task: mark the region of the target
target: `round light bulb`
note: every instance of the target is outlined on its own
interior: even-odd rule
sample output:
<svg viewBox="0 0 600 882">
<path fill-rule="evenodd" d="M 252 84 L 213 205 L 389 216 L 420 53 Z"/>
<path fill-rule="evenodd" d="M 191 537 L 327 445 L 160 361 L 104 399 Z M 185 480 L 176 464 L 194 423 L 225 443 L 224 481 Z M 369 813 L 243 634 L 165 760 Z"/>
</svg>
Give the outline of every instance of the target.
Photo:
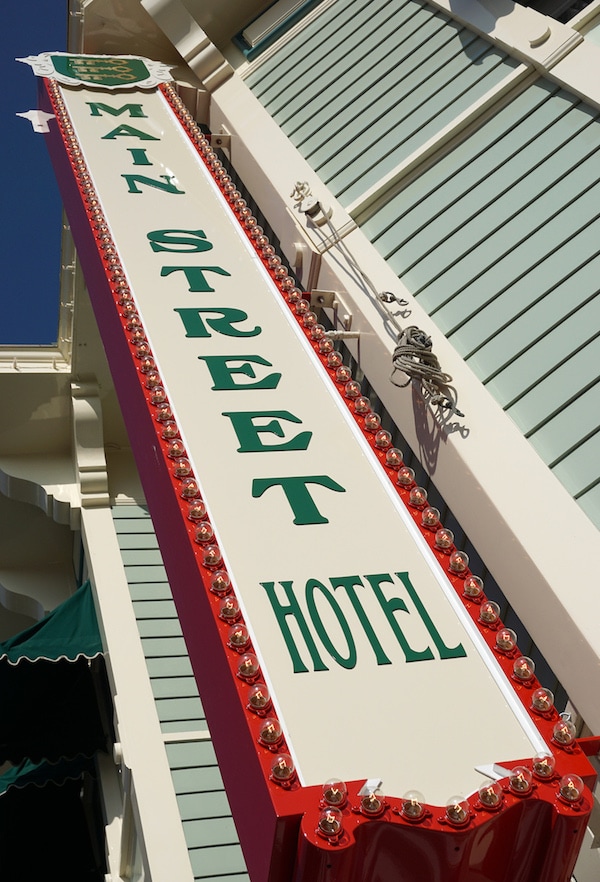
<svg viewBox="0 0 600 882">
<path fill-rule="evenodd" d="M 219 610 L 219 617 L 224 621 L 234 621 L 239 617 L 240 613 L 239 602 L 234 596 L 226 596 L 221 602 Z"/>
<path fill-rule="evenodd" d="M 170 420 L 163 422 L 161 429 L 161 436 L 164 440 L 168 440 L 173 439 L 179 437 L 179 430 L 174 420 Z"/>
<path fill-rule="evenodd" d="M 427 498 L 427 491 L 423 487 L 415 486 L 410 489 L 409 498 L 409 505 L 419 508 L 422 508 L 426 506 Z"/>
<path fill-rule="evenodd" d="M 559 786 L 559 793 L 562 798 L 568 802 L 573 803 L 580 800 L 584 791 L 584 782 L 578 775 L 572 774 L 567 774 L 560 779 Z"/>
<path fill-rule="evenodd" d="M 385 799 L 383 794 L 379 788 L 361 797 L 360 809 L 363 814 L 372 816 L 381 814 L 384 810 L 385 806 Z"/>
<path fill-rule="evenodd" d="M 371 411 L 371 404 L 369 400 L 366 396 L 360 395 L 354 402 L 354 407 L 355 413 L 361 415 L 365 415 Z"/>
<path fill-rule="evenodd" d="M 210 591 L 219 596 L 223 596 L 229 593 L 231 589 L 231 582 L 228 573 L 223 570 L 218 570 L 211 576 Z"/>
<path fill-rule="evenodd" d="M 503 652 L 510 652 L 515 649 L 517 641 L 517 635 L 513 630 L 506 628 L 502 628 L 497 632 L 496 639 L 496 648 Z"/>
<path fill-rule="evenodd" d="M 135 357 L 139 359 L 145 358 L 151 354 L 150 346 L 148 342 L 144 341 L 139 343 L 136 347 L 135 352 Z"/>
<path fill-rule="evenodd" d="M 282 739 L 282 726 L 276 718 L 266 718 L 261 725 L 259 737 L 260 741 L 267 746 L 277 745 Z"/>
<path fill-rule="evenodd" d="M 291 758 L 288 754 L 279 754 L 273 761 L 271 768 L 271 774 L 273 779 L 278 782 L 290 782 L 294 775 L 295 769 L 294 764 Z"/>
<path fill-rule="evenodd" d="M 563 746 L 568 746 L 572 744 L 576 737 L 576 726 L 569 720 L 560 719 L 555 725 L 553 729 L 553 740 L 557 743 Z"/>
<path fill-rule="evenodd" d="M 459 574 L 463 574 L 468 570 L 469 562 L 469 557 L 465 551 L 456 550 L 450 555 L 449 562 L 449 568 L 452 573 Z"/>
<path fill-rule="evenodd" d="M 199 487 L 196 480 L 191 477 L 187 477 L 182 480 L 180 487 L 180 494 L 182 498 L 194 498 L 200 495 Z"/>
<path fill-rule="evenodd" d="M 344 388 L 344 393 L 345 397 L 352 400 L 357 398 L 361 396 L 361 387 L 359 383 L 355 380 L 351 380 L 347 382 Z"/>
<path fill-rule="evenodd" d="M 175 439 L 168 444 L 167 450 L 167 454 L 170 458 L 177 459 L 185 455 L 185 449 L 183 443 L 180 439 Z"/>
<path fill-rule="evenodd" d="M 149 356 L 141 357 L 139 368 L 142 373 L 148 373 L 152 371 L 156 370 L 156 363 L 153 357 Z"/>
<path fill-rule="evenodd" d="M 390 447 L 386 452 L 386 466 L 393 469 L 399 469 L 403 464 L 403 454 L 401 450 L 396 447 Z"/>
<path fill-rule="evenodd" d="M 352 378 L 352 374 L 351 369 L 348 365 L 340 364 L 335 371 L 335 379 L 336 383 L 346 385 Z"/>
<path fill-rule="evenodd" d="M 195 499 L 189 506 L 187 516 L 189 520 L 193 522 L 205 519 L 207 516 L 207 511 L 204 502 L 199 499 Z"/>
<path fill-rule="evenodd" d="M 374 412 L 368 412 L 364 417 L 364 424 L 365 430 L 371 433 L 375 433 L 378 432 L 381 426 L 381 419 L 380 415 Z"/>
<path fill-rule="evenodd" d="M 418 820 L 424 817 L 425 813 L 425 802 L 423 794 L 417 790 L 409 790 L 403 795 L 401 802 L 401 815 L 410 820 Z"/>
<path fill-rule="evenodd" d="M 248 707 L 253 711 L 260 714 L 262 712 L 267 710 L 271 704 L 270 695 L 267 685 L 261 682 L 258 682 L 251 687 L 248 694 Z"/>
<path fill-rule="evenodd" d="M 243 623 L 233 625 L 229 632 L 228 641 L 229 645 L 237 650 L 242 649 L 250 644 L 250 637 L 248 629 Z"/>
<path fill-rule="evenodd" d="M 415 483 L 415 475 L 414 470 L 407 466 L 403 466 L 398 469 L 396 479 L 396 483 L 403 488 L 409 488 Z"/>
<path fill-rule="evenodd" d="M 321 834 L 327 837 L 338 837 L 342 831 L 343 825 L 343 816 L 341 811 L 337 808 L 328 806 L 320 812 L 318 823 L 318 829 Z"/>
<path fill-rule="evenodd" d="M 331 806 L 343 806 L 347 799 L 347 788 L 345 782 L 339 779 L 331 778 L 324 783 L 322 794 L 324 802 Z"/>
<path fill-rule="evenodd" d="M 214 542 L 214 530 L 212 526 L 208 521 L 204 521 L 197 526 L 194 533 L 194 541 L 199 544 L 204 545 Z"/>
<path fill-rule="evenodd" d="M 454 544 L 454 535 L 452 531 L 444 527 L 440 527 L 436 532 L 435 537 L 435 544 L 438 549 L 444 550 L 451 549 Z"/>
<path fill-rule="evenodd" d="M 213 544 L 211 545 L 207 545 L 202 548 L 202 562 L 205 567 L 209 569 L 216 569 L 220 567 L 222 563 L 222 556 L 219 547 Z"/>
<path fill-rule="evenodd" d="M 145 339 L 145 333 L 140 327 L 131 332 L 130 336 L 130 340 L 134 345 L 140 342 Z M 152 375 L 146 375 L 145 384 L 148 388 L 149 376 L 157 376 L 157 374 Z M 155 382 L 154 385 L 158 385 Z"/>
<path fill-rule="evenodd" d="M 170 406 L 165 403 L 157 406 L 155 417 L 157 421 L 162 423 L 167 422 L 171 422 L 173 418 L 173 413 Z"/>
<path fill-rule="evenodd" d="M 186 457 L 181 457 L 176 459 L 173 465 L 173 473 L 175 477 L 179 478 L 186 477 L 190 475 L 192 471 L 192 467 L 190 462 Z"/>
<path fill-rule="evenodd" d="M 556 764 L 555 757 L 550 753 L 542 751 L 533 758 L 533 764 L 532 764 L 534 775 L 539 778 L 544 779 L 553 778 Z"/>
<path fill-rule="evenodd" d="M 535 671 L 535 665 L 532 659 L 522 656 L 515 660 L 513 667 L 513 674 L 516 679 L 527 682 L 533 678 Z"/>
<path fill-rule="evenodd" d="M 531 792 L 532 777 L 533 777 L 531 770 L 524 766 L 516 766 L 511 772 L 509 778 L 509 788 L 515 793 L 522 795 Z"/>
<path fill-rule="evenodd" d="M 532 699 L 531 706 L 533 710 L 542 713 L 548 713 L 553 709 L 554 703 L 554 695 L 552 691 L 544 687 L 540 687 L 532 692 Z"/>
<path fill-rule="evenodd" d="M 259 663 L 257 657 L 252 653 L 246 653 L 241 658 L 238 665 L 238 675 L 243 679 L 251 681 L 256 678 L 259 673 L 260 669 Z"/>
<path fill-rule="evenodd" d="M 381 429 L 375 433 L 374 442 L 376 447 L 381 450 L 387 450 L 391 446 L 392 440 L 392 434 L 387 430 Z"/>
<path fill-rule="evenodd" d="M 454 795 L 446 802 L 446 820 L 450 823 L 456 826 L 464 825 L 469 820 L 470 814 L 470 810 L 468 801 L 463 795 Z"/>
<path fill-rule="evenodd" d="M 488 626 L 497 624 L 500 618 L 500 608 L 498 604 L 492 601 L 486 601 L 481 604 L 479 616 L 479 621 Z"/>
<path fill-rule="evenodd" d="M 483 580 L 479 577 L 472 574 L 466 577 L 463 588 L 463 592 L 466 597 L 473 598 L 479 598 L 483 593 L 483 587 L 484 589 Z"/>
<path fill-rule="evenodd" d="M 167 396 L 166 391 L 161 385 L 156 385 L 151 387 L 150 401 L 153 406 L 161 405 L 167 401 Z"/>
<path fill-rule="evenodd" d="M 501 785 L 496 781 L 483 784 L 480 788 L 478 792 L 480 804 L 488 809 L 496 809 L 501 805 L 503 798 L 503 793 Z"/>
<path fill-rule="evenodd" d="M 318 324 L 318 317 L 314 312 L 310 311 L 303 316 L 302 323 L 304 327 L 310 330 L 311 329 Z"/>
<path fill-rule="evenodd" d="M 162 381 L 159 374 L 155 371 L 150 371 L 150 373 L 145 375 L 144 380 L 144 386 L 148 389 L 155 389 L 161 385 Z"/>
<path fill-rule="evenodd" d="M 438 528 L 440 523 L 440 513 L 438 509 L 428 505 L 422 512 L 421 522 L 423 526 L 430 530 Z"/>
</svg>

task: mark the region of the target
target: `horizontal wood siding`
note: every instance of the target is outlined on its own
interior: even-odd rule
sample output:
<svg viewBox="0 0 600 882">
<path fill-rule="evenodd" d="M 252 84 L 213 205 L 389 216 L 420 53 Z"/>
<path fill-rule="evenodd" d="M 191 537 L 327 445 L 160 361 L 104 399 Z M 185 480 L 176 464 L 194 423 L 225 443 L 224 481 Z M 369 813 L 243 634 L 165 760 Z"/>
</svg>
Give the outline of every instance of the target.
<svg viewBox="0 0 600 882">
<path fill-rule="evenodd" d="M 113 516 L 162 732 L 175 738 L 174 733 L 203 733 L 200 741 L 191 734 L 188 739 L 167 743 L 166 749 L 195 879 L 209 882 L 249 882 L 248 876 L 220 773 L 208 731 L 204 713 L 151 519 L 146 509 L 136 505 L 113 506 Z"/>
<path fill-rule="evenodd" d="M 526 436 L 552 470 L 595 523 L 600 526 L 600 130 L 598 111 L 549 81 L 541 79 L 520 93 L 456 147 L 405 187 L 364 224 L 363 229 L 386 260 Z"/>
<path fill-rule="evenodd" d="M 418 0 L 390 3 L 385 0 L 342 0 L 330 6 L 247 77 L 250 88 L 318 174 L 345 206 L 351 203 L 492 88 L 517 66 L 517 62 L 438 10 Z"/>
<path fill-rule="evenodd" d="M 189 847 L 193 871 L 196 879 L 228 879 L 244 882 L 249 879 L 213 748 L 209 740 L 191 742 L 167 744 L 167 752 L 183 821 L 184 831 Z M 202 800 L 197 799 L 197 793 L 202 793 Z"/>
</svg>

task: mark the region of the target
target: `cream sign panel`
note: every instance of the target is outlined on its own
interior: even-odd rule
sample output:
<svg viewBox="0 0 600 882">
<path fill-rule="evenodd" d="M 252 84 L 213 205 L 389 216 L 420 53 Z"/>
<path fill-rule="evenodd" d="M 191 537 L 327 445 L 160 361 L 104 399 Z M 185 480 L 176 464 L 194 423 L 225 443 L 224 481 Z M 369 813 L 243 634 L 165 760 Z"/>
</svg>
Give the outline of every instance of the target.
<svg viewBox="0 0 600 882">
<path fill-rule="evenodd" d="M 443 803 L 450 792 L 472 792 L 481 781 L 473 766 L 506 757 L 531 756 L 543 744 L 396 494 L 296 322 L 160 92 L 99 93 L 93 90 L 64 88 L 63 95 L 121 259 L 231 577 L 297 767 L 301 784 L 317 784 L 334 775 L 346 779 L 380 777 L 387 793 L 402 793 L 417 781 L 430 801 Z M 391 757 L 382 750 L 382 739 L 394 749 Z"/>
</svg>

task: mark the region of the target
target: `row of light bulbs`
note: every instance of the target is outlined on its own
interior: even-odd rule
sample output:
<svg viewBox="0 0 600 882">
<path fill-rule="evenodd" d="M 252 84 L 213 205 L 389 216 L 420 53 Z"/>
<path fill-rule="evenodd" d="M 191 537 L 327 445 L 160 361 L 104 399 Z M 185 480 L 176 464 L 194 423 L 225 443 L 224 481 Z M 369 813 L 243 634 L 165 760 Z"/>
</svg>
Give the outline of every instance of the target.
<svg viewBox="0 0 600 882">
<path fill-rule="evenodd" d="M 531 795 L 537 785 L 535 779 L 541 782 L 554 779 L 555 761 L 551 754 L 541 752 L 533 759 L 531 767 L 520 765 L 513 769 L 504 785 L 499 781 L 491 781 L 482 785 L 471 801 L 462 795 L 454 795 L 447 800 L 444 815 L 437 818 L 438 822 L 455 827 L 467 826 L 477 811 L 498 812 L 503 806 L 506 794 L 525 799 Z M 347 784 L 337 779 L 330 779 L 323 786 L 317 833 L 335 842 L 344 834 L 344 810 L 348 804 Z M 391 808 L 392 813 L 413 824 L 418 824 L 433 816 L 432 808 L 426 805 L 424 795 L 415 789 L 405 792 L 398 805 Z M 562 776 L 558 784 L 558 798 L 565 804 L 574 806 L 581 801 L 585 785 L 579 776 L 571 774 Z M 350 810 L 368 817 L 380 817 L 389 807 L 381 790 L 375 790 L 363 795 L 358 805 L 352 806 Z"/>
</svg>

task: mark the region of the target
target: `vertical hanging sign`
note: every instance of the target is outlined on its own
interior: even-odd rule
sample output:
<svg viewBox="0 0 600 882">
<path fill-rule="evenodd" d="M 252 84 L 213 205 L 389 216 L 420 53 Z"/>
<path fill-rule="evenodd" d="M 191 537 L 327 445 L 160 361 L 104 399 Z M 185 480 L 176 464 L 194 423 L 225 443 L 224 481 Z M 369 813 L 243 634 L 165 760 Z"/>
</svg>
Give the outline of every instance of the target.
<svg viewBox="0 0 600 882">
<path fill-rule="evenodd" d="M 402 461 L 354 382 L 212 149 L 165 80 L 167 69 L 145 59 L 47 54 L 27 61 L 48 81 L 48 93 L 58 120 L 56 160 L 91 295 L 198 680 L 220 756 L 253 755 L 275 815 L 298 819 L 305 810 L 302 796 L 332 777 L 364 783 L 354 816 L 344 794 L 338 801 L 349 817 L 340 821 L 334 801 L 316 802 L 331 818 L 317 822 L 317 845 L 328 850 L 370 817 L 392 818 L 390 803 L 376 789 L 398 796 L 416 786 L 432 805 L 444 805 L 451 793 L 477 793 L 483 778 L 474 768 L 504 757 L 530 757 L 548 750 L 547 741 L 504 674 L 513 655 L 496 656 L 493 637 L 465 589 L 466 565 L 447 576 L 452 539 L 438 547 L 421 524 L 424 499 L 415 497 L 413 512 L 404 505 L 412 482 L 398 483 Z M 223 765 L 235 810 L 247 797 L 248 779 L 242 782 Z M 475 821 L 471 806 L 454 797 L 461 830 Z M 238 813 L 236 818 L 247 854 L 258 849 L 243 836 L 257 824 Z M 230 719 L 244 719 L 237 746 L 231 747 L 227 726 Z M 236 712 L 222 700 L 221 688 L 238 693 Z M 260 843 L 276 836 L 267 823 Z M 439 828 L 453 827 L 450 813 Z"/>
</svg>

